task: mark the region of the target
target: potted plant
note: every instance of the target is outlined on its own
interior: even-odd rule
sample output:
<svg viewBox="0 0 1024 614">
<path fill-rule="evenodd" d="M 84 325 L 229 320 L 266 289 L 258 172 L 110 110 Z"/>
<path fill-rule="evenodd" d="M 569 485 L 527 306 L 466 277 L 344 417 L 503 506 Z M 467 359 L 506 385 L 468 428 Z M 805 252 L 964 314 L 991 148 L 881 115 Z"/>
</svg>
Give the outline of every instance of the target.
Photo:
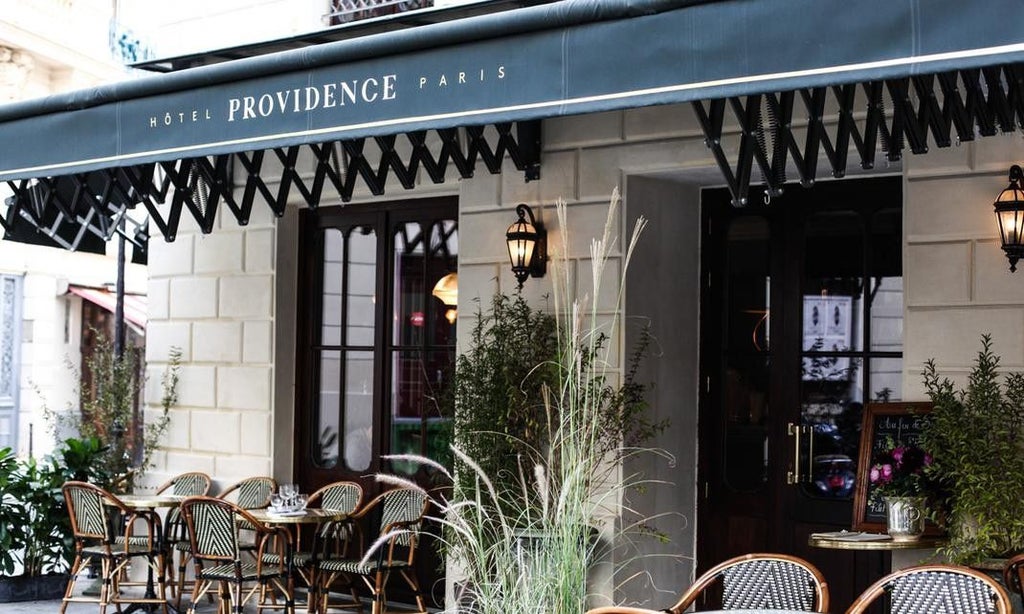
<svg viewBox="0 0 1024 614">
<path fill-rule="evenodd" d="M 644 408 L 626 399 L 643 397 L 609 385 L 610 359 L 605 341 L 614 336 L 615 314 L 600 313 L 594 305 L 576 297 L 565 254 L 552 265 L 555 290 L 551 339 L 528 337 L 538 329 L 508 330 L 509 318 L 500 317 L 503 334 L 492 336 L 487 325 L 474 332 L 475 347 L 460 361 L 456 379 L 463 392 L 456 395 L 455 476 L 433 460 L 403 456 L 393 460 L 421 462 L 448 476 L 455 483 L 450 498 L 434 495 L 434 520 L 444 528 L 442 537 L 457 590 L 458 610 L 475 614 L 505 614 L 509 612 L 577 613 L 586 610 L 587 580 L 592 564 L 614 545 L 613 534 L 641 526 L 641 522 L 615 522 L 615 514 L 624 513 L 621 496 L 625 489 L 643 485 L 643 477 L 621 473 L 623 460 L 645 451 L 638 448 L 631 431 Z M 614 195 L 604 238 L 592 242 L 593 286 L 586 295 L 601 296 L 602 271 L 615 247 L 612 238 L 618 201 Z M 515 299 L 495 298 L 494 311 L 525 322 L 536 322 L 537 314 Z M 624 275 L 643 223 L 641 219 L 622 255 Z M 562 244 L 568 245 L 565 204 L 558 205 Z M 382 475 L 380 481 L 416 488 L 415 484 L 398 476 Z M 486 446 L 474 445 L 482 437 L 503 447 L 500 459 Z M 512 348 L 550 348 L 550 353 L 507 352 Z M 464 412 L 480 410 L 486 418 L 480 421 Z M 537 396 L 525 400 L 534 384 Z M 540 378 L 540 384 L 530 383 L 531 376 Z M 492 399 L 478 405 L 476 399 Z"/>
<path fill-rule="evenodd" d="M 958 388 L 950 379 L 940 376 L 933 360 L 928 360 L 923 374 L 925 388 L 934 407 L 927 417 L 921 440 L 922 445 L 935 452 L 935 459 L 928 471 L 946 493 L 943 503 L 948 515 L 949 542 L 941 551 L 953 562 L 976 565 L 987 558 L 1008 556 L 1024 550 L 1024 517 L 1019 510 L 1024 491 L 1024 373 L 1009 373 L 1002 377 L 999 372 L 999 357 L 992 352 L 991 335 L 982 335 L 982 347 L 969 374 L 966 388 Z"/>
<path fill-rule="evenodd" d="M 0 449 L 0 560 L 0 603 L 53 598 L 62 596 L 67 583 L 67 572 L 73 555 L 70 523 L 61 488 L 65 481 L 74 479 L 101 482 L 110 480 L 111 476 L 103 461 L 106 451 L 96 438 L 83 440 L 69 439 L 53 454 L 40 461 L 16 458 L 9 448 Z"/>
<path fill-rule="evenodd" d="M 933 463 L 933 456 L 917 445 L 894 441 L 891 437 L 887 438 L 885 447 L 874 455 L 869 472 L 869 480 L 873 488 L 871 497 L 883 499 L 887 514 L 887 530 L 895 541 L 917 540 L 924 532 L 929 499 L 934 493 L 935 489 L 927 470 Z"/>
<path fill-rule="evenodd" d="M 452 426 L 456 445 L 503 489 L 518 488 L 519 481 L 514 472 L 508 470 L 508 459 L 526 456 L 533 451 L 547 449 L 552 444 L 551 415 L 554 405 L 545 402 L 544 394 L 558 389 L 561 374 L 559 370 L 559 334 L 554 315 L 533 307 L 518 293 L 513 296 L 496 293 L 487 312 L 479 311 L 467 351 L 459 356 L 445 402 L 447 415 L 453 415 Z M 621 444 L 638 445 L 665 429 L 668 421 L 654 422 L 646 415 L 645 386 L 634 377 L 650 343 L 646 327 L 631 354 L 622 382 L 616 388 L 608 384 L 602 368 L 589 369 L 602 359 L 608 337 L 604 331 L 595 331 L 591 345 L 577 348 L 587 387 L 598 405 L 595 420 L 603 434 L 595 440 L 595 454 L 601 456 Z M 456 474 L 462 480 L 473 480 L 473 472 L 456 457 Z"/>
<path fill-rule="evenodd" d="M 44 413 L 56 438 L 61 433 L 73 433 L 85 440 L 95 439 L 103 444 L 104 462 L 110 474 L 110 479 L 96 484 L 116 492 L 129 492 L 150 466 L 152 457 L 167 429 L 170 421 L 169 411 L 177 402 L 181 352 L 178 347 L 171 347 L 167 368 L 162 375 L 160 412 L 154 414 L 155 420 L 144 422 L 141 418 L 138 405 L 146 382 L 143 348 L 126 347 L 120 355 L 115 352 L 112 342 L 99 331 L 93 330 L 97 343 L 92 354 L 85 362 L 84 370 L 91 376 L 83 379 L 77 368 L 69 364 L 68 368 L 76 380 L 85 382 L 80 393 L 81 408 L 68 407 L 62 413 L 45 409 Z"/>
</svg>

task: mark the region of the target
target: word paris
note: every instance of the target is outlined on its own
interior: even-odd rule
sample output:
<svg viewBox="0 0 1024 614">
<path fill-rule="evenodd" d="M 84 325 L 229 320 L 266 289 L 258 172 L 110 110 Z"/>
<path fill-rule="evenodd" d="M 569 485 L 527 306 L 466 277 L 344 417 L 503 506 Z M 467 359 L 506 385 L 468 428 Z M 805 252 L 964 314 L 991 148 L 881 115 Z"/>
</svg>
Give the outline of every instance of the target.
<svg viewBox="0 0 1024 614">
<path fill-rule="evenodd" d="M 419 89 L 424 89 L 429 86 L 445 87 L 449 85 L 460 85 L 465 84 L 470 81 L 476 81 L 483 82 L 488 78 L 485 69 L 480 69 L 478 73 L 462 71 L 449 74 L 443 73 L 433 78 L 422 75 L 419 79 Z M 495 78 L 500 80 L 505 78 L 505 66 L 498 66 L 494 74 Z"/>
</svg>

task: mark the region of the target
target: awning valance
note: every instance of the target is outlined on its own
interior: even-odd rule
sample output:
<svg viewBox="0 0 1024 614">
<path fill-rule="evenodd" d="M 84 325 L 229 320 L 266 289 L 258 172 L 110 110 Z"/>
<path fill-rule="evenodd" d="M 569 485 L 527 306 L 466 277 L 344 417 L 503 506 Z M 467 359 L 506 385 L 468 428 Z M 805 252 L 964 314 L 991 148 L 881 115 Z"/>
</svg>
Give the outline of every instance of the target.
<svg viewBox="0 0 1024 614">
<path fill-rule="evenodd" d="M 148 299 L 146 295 L 125 293 L 124 298 L 124 313 L 125 321 L 135 326 L 140 334 L 144 334 L 148 318 Z M 68 293 L 82 298 L 112 313 L 116 312 L 116 293 L 105 289 L 72 284 L 68 286 Z"/>
<path fill-rule="evenodd" d="M 198 68 L 0 108 L 0 180 L 67 174 L 102 168 L 444 128 L 520 122 L 563 115 L 883 79 L 1024 61 L 1024 30 L 1013 16 L 1020 12 L 1018 0 L 991 0 L 969 3 L 958 0 L 730 0 L 714 2 L 675 0 L 572 0 Z"/>
</svg>

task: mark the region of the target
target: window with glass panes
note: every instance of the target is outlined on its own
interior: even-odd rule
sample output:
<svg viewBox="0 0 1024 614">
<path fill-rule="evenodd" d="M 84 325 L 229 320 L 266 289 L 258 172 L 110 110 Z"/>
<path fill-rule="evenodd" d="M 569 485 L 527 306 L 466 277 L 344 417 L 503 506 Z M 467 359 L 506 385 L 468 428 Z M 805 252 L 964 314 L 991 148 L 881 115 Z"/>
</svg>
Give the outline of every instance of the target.
<svg viewBox="0 0 1024 614">
<path fill-rule="evenodd" d="M 305 212 L 301 231 L 300 326 L 297 372 L 297 478 L 308 489 L 338 479 L 357 479 L 381 470 L 415 473 L 418 467 L 410 463 L 381 461 L 387 454 L 415 454 L 442 459 L 449 443 L 439 403 L 453 365 L 457 318 L 453 296 L 433 291 L 442 278 L 457 271 L 458 255 L 457 207 L 454 199 L 442 198 L 376 205 L 336 207 Z"/>
</svg>

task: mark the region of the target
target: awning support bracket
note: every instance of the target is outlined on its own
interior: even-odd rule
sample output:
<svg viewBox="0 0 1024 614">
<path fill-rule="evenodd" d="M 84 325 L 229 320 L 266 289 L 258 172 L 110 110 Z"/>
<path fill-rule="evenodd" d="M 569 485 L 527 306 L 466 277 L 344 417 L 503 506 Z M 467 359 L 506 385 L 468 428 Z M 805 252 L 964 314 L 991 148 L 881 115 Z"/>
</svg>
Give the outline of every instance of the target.
<svg viewBox="0 0 1024 614">
<path fill-rule="evenodd" d="M 691 103 L 712 154 L 732 195 L 734 206 L 747 206 L 752 173 L 756 162 L 766 192 L 773 197 L 783 194 L 787 165 L 791 163 L 805 187 L 816 181 L 820 159 L 828 162 L 833 177 L 840 178 L 846 175 L 851 141 L 864 169 L 874 168 L 877 146 L 885 152 L 888 162 L 900 161 L 905 147 L 916 155 L 929 151 L 929 136 L 938 148 L 950 147 L 954 130 L 957 143 L 972 141 L 976 134 L 987 136 L 1024 127 L 1024 64 L 1006 65 L 876 81 L 859 84 L 844 84 Z M 794 94 L 798 94 L 808 119 L 802 126 L 805 136 L 802 149 L 793 133 Z M 732 110 L 738 128 L 726 126 L 724 119 L 726 102 Z M 733 148 L 725 148 L 724 139 L 738 139 Z M 833 119 L 826 113 L 837 113 Z"/>
<path fill-rule="evenodd" d="M 383 195 L 391 177 L 405 189 L 415 189 L 421 168 L 433 183 L 444 183 L 450 162 L 462 178 L 472 177 L 479 160 L 493 175 L 501 172 L 506 156 L 518 170 L 523 171 L 527 181 L 539 178 L 540 158 L 540 121 L 436 129 L 436 140 L 429 140 L 427 130 L 406 133 L 404 142 L 394 135 L 305 144 L 262 150 L 158 162 L 70 175 L 7 182 L 14 193 L 1 224 L 7 233 L 20 223 L 28 224 L 63 242 L 67 248 L 76 250 L 87 230 L 107 240 L 119 231 L 121 218 L 141 203 L 167 242 L 176 238 L 183 211 L 187 210 L 202 233 L 212 232 L 222 201 L 242 226 L 248 225 L 255 199 L 260 196 L 278 218 L 284 215 L 293 192 L 310 208 L 316 208 L 329 196 L 323 192 L 329 183 L 342 203 L 352 200 L 360 179 L 372 195 Z M 240 200 L 235 198 L 233 172 L 235 165 L 245 174 Z M 133 228 L 124 235 L 134 243 L 145 236 Z M 312 154 L 312 166 L 305 166 L 304 147 Z M 266 163 L 269 150 L 278 164 L 271 169 Z M 274 178 L 262 176 L 265 170 L 274 172 Z"/>
</svg>

